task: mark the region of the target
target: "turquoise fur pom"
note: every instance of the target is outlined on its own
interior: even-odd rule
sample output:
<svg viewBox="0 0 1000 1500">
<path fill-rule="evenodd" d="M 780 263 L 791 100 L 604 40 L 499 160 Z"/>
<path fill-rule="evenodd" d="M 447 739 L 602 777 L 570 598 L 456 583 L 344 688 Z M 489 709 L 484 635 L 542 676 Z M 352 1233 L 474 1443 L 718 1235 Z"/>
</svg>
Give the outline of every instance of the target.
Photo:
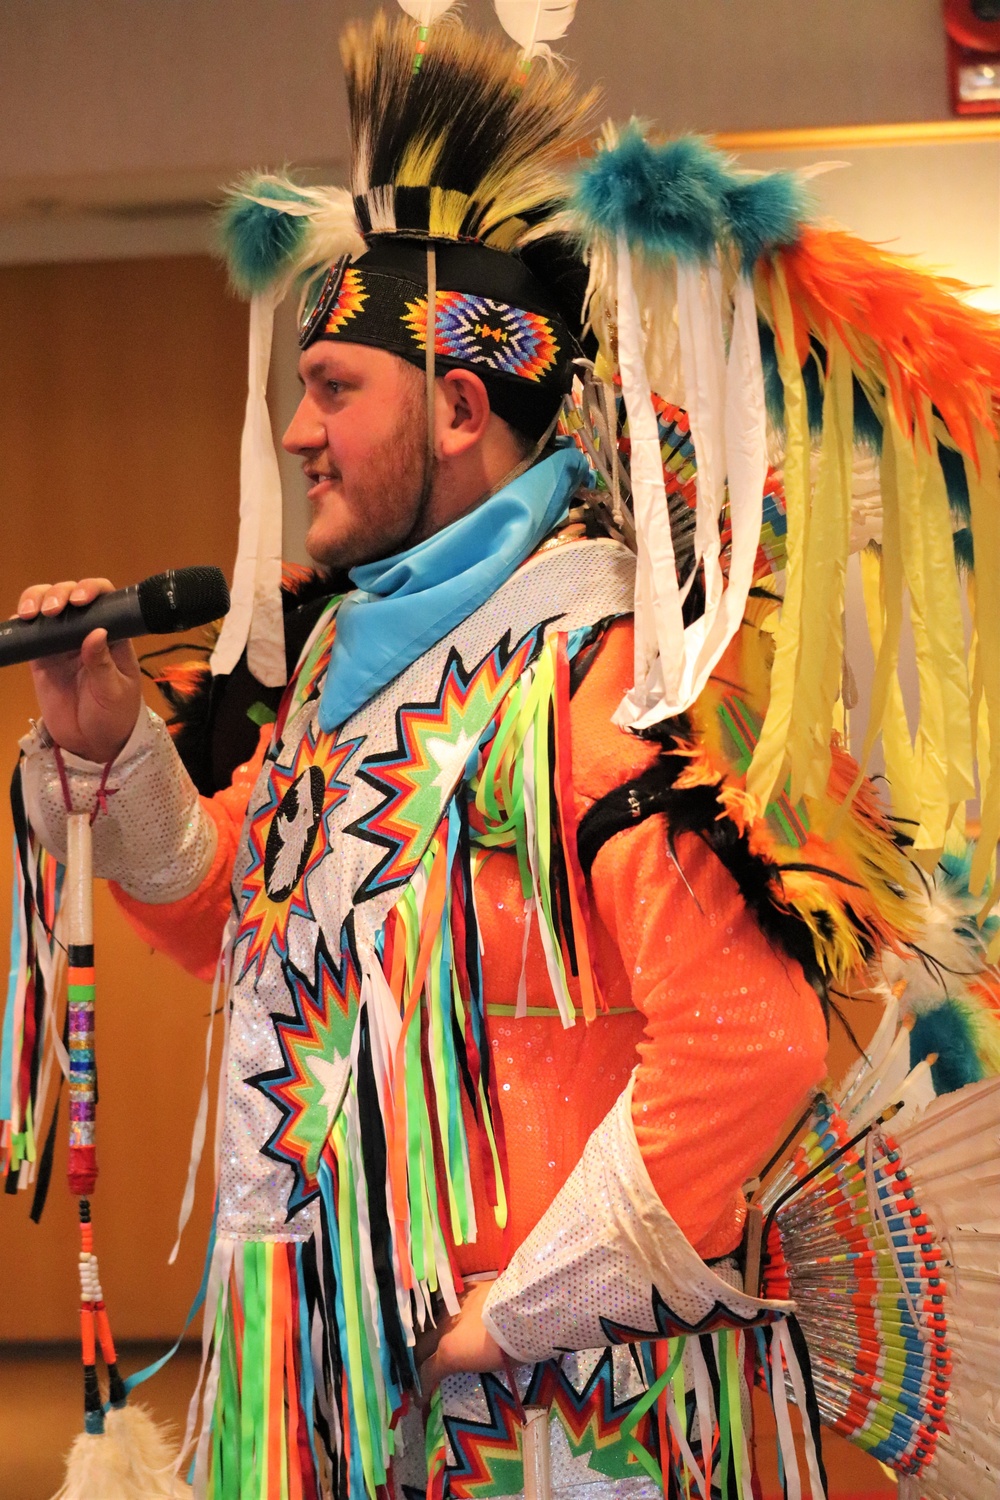
<svg viewBox="0 0 1000 1500">
<path fill-rule="evenodd" d="M 738 249 L 742 268 L 749 273 L 761 255 L 780 246 L 793 244 L 797 240 L 801 223 L 808 215 L 810 207 L 808 195 L 799 179 L 789 172 L 777 172 L 757 177 L 731 178 L 725 190 L 723 209 L 730 236 Z"/>
<path fill-rule="evenodd" d="M 599 151 L 578 176 L 572 205 L 596 234 L 613 239 L 624 232 L 630 248 L 659 256 L 689 261 L 707 258 L 717 239 L 726 178 L 720 155 L 694 137 L 683 137 L 662 146 L 649 143 L 634 122 L 624 131 L 615 147 Z"/>
<path fill-rule="evenodd" d="M 973 898 L 970 887 L 972 865 L 977 842 L 971 839 L 944 849 L 939 860 L 939 870 L 943 873 L 945 889 L 949 895 L 959 895 L 973 901 L 977 908 L 983 897 Z M 967 935 L 975 933 L 982 945 L 988 945 L 1000 926 L 1000 916 L 992 912 L 981 924 L 971 915 L 963 923 Z"/>
<path fill-rule="evenodd" d="M 303 195 L 286 179 L 253 176 L 244 180 L 231 193 L 220 215 L 220 233 L 232 283 L 242 295 L 250 296 L 267 288 L 296 255 L 306 234 L 308 221 L 304 215 L 287 213 L 254 201 L 258 197 L 295 202 L 306 201 Z"/>
<path fill-rule="evenodd" d="M 613 147 L 600 150 L 578 175 L 571 205 L 590 233 L 610 240 L 624 232 L 630 248 L 652 256 L 687 261 L 708 259 L 717 241 L 728 241 L 737 247 L 743 268 L 749 273 L 761 253 L 794 242 L 808 209 L 808 195 L 792 173 L 777 173 L 755 178 L 729 170 L 725 156 L 697 137 L 682 137 L 662 145 L 648 141 L 634 121 Z"/>
<path fill-rule="evenodd" d="M 977 1052 L 968 1014 L 958 1002 L 949 999 L 933 1009 L 920 1014 L 915 1020 L 910 1037 L 910 1055 L 911 1067 L 932 1053 L 938 1053 L 938 1060 L 930 1069 L 936 1094 L 948 1093 L 982 1079 L 985 1073 Z"/>
</svg>

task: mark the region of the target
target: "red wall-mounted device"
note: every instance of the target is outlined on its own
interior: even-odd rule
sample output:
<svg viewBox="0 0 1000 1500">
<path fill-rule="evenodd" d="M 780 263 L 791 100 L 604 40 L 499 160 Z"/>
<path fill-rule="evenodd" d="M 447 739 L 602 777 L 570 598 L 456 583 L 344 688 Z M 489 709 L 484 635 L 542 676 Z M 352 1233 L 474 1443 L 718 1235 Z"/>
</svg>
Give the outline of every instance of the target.
<svg viewBox="0 0 1000 1500">
<path fill-rule="evenodd" d="M 944 25 L 948 40 L 948 82 L 951 92 L 951 108 L 956 115 L 1000 115 L 1000 0 L 944 0 Z"/>
<path fill-rule="evenodd" d="M 1000 115 L 1000 0 L 943 0 L 948 52 L 949 81 L 953 113 L 960 115 Z"/>
</svg>

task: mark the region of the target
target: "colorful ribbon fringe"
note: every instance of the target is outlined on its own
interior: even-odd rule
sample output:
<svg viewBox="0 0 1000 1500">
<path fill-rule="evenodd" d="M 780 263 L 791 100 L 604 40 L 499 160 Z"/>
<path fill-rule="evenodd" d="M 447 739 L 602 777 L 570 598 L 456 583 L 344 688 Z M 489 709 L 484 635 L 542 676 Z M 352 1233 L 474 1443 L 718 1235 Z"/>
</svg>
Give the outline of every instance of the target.
<svg viewBox="0 0 1000 1500">
<path fill-rule="evenodd" d="M 64 873 L 62 866 L 33 840 L 25 817 L 18 770 L 12 785 L 12 806 L 15 828 L 10 970 L 0 1046 L 0 1171 L 5 1175 L 8 1193 L 36 1186 L 32 1216 L 38 1218 L 44 1205 L 54 1147 L 59 1088 L 69 1066 L 56 1011 L 64 952 L 55 935 Z M 51 1104 L 55 1084 L 55 1105 L 43 1148 L 38 1149 L 46 1116 Z"/>
</svg>

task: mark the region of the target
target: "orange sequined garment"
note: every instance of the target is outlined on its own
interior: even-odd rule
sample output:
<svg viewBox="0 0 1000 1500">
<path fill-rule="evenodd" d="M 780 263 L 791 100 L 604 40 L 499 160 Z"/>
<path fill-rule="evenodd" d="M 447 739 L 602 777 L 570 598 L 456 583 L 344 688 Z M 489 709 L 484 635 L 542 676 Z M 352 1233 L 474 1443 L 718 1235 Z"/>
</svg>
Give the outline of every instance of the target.
<svg viewBox="0 0 1000 1500">
<path fill-rule="evenodd" d="M 620 1095 L 638 1062 L 632 1108 L 637 1140 L 652 1182 L 670 1213 L 703 1257 L 726 1254 L 740 1239 L 743 1205 L 740 1188 L 766 1157 L 785 1120 L 823 1075 L 827 1037 L 818 1000 L 796 966 L 770 946 L 756 927 L 730 875 L 696 836 L 681 837 L 672 861 L 662 815 L 613 836 L 598 854 L 590 882 L 596 962 L 609 1014 L 564 1030 L 555 1010 L 537 927 L 529 933 L 525 968 L 527 1016 L 514 1019 L 524 948 L 524 911 L 515 855 L 496 851 L 485 860 L 478 879 L 487 1025 L 506 1137 L 511 1189 L 511 1218 L 506 1244 L 493 1222 L 478 1156 L 471 1152 L 480 1239 L 458 1252 L 461 1271 L 497 1270 L 538 1221 L 575 1165 L 590 1134 Z M 211 977 L 230 901 L 231 870 L 249 794 L 263 761 L 266 734 L 253 761 L 238 769 L 231 788 L 205 803 L 220 837 L 209 877 L 188 898 L 166 906 L 142 905 L 116 889 L 117 898 L 142 937 L 202 977 Z M 626 619 L 611 627 L 571 704 L 572 765 L 578 817 L 600 797 L 653 764 L 657 747 L 621 733 L 610 716 L 632 678 L 632 627 Z"/>
</svg>

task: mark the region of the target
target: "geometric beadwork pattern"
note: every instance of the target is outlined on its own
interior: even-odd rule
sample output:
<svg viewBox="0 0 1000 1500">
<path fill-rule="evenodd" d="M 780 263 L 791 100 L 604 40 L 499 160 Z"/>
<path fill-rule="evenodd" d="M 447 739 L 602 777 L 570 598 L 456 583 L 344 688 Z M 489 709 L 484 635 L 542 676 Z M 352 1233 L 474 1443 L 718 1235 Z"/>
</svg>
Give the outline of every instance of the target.
<svg viewBox="0 0 1000 1500">
<path fill-rule="evenodd" d="M 363 285 L 361 273 L 353 267 L 348 267 L 344 271 L 336 297 L 328 312 L 324 331 L 328 335 L 333 335 L 339 332 L 347 322 L 356 317 L 368 299 L 368 294 Z"/>
<path fill-rule="evenodd" d="M 440 290 L 436 295 L 435 353 L 472 365 L 479 364 L 497 372 L 539 382 L 555 365 L 559 349 L 551 323 L 542 315 L 476 295 Z M 403 320 L 419 350 L 426 347 L 427 301 L 425 296 L 408 304 Z"/>
</svg>

